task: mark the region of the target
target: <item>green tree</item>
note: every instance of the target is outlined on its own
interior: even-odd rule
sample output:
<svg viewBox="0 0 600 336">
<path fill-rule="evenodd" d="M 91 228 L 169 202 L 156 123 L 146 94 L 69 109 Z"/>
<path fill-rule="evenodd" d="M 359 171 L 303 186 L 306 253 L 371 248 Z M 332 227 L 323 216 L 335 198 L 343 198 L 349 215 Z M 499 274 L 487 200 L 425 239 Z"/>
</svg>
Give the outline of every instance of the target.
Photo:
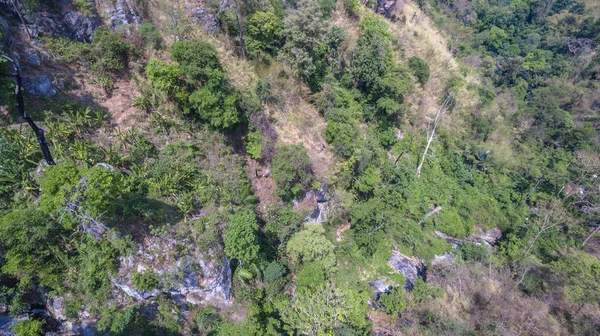
<svg viewBox="0 0 600 336">
<path fill-rule="evenodd" d="M 430 69 L 428 64 L 422 59 L 418 57 L 414 56 L 409 58 L 409 66 L 411 71 L 421 85 L 423 85 L 429 80 L 430 74 Z"/>
<path fill-rule="evenodd" d="M 12 330 L 16 336 L 39 336 L 44 335 L 43 327 L 45 323 L 45 321 L 37 319 L 27 319 L 29 320 L 19 321 L 11 327 Z"/>
<path fill-rule="evenodd" d="M 310 224 L 306 224 L 305 229 L 293 235 L 287 245 L 287 252 L 293 262 L 307 264 L 313 262 L 317 262 L 326 270 L 331 270 L 335 265 L 335 260 L 334 245 L 325 236 L 325 231 L 320 225 Z"/>
<path fill-rule="evenodd" d="M 262 52 L 273 55 L 278 51 L 283 29 L 283 25 L 279 17 L 272 11 L 265 12 L 256 12 L 250 17 L 246 25 L 246 30 L 245 45 L 250 56 L 255 57 L 257 56 Z"/>
<path fill-rule="evenodd" d="M 251 210 L 242 210 L 230 215 L 228 218 L 227 224 L 224 230 L 224 236 L 225 252 L 228 257 L 239 260 L 246 263 L 251 263 L 257 259 L 260 248 L 257 235 L 258 227 L 256 216 Z"/>
<path fill-rule="evenodd" d="M 60 275 L 62 268 L 58 258 L 60 242 L 60 236 L 64 231 L 61 226 L 56 223 L 47 215 L 40 211 L 32 209 L 12 211 L 0 218 L 0 248 L 4 253 L 4 263 L 2 267 L 2 272 L 15 276 L 19 276 L 21 282 L 26 283 L 32 280 L 36 280 L 43 285 L 52 287 L 60 285 Z"/>
<path fill-rule="evenodd" d="M 305 148 L 299 143 L 294 145 L 285 145 L 277 148 L 277 153 L 273 156 L 272 171 L 273 179 L 277 187 L 276 193 L 286 201 L 290 201 L 291 199 L 301 197 L 307 189 L 311 187 L 314 179 L 312 174 L 311 163 Z"/>
<path fill-rule="evenodd" d="M 591 303 L 596 304 L 600 303 L 600 262 L 595 256 L 580 252 L 574 252 L 573 254 L 567 255 L 559 260 L 552 263 L 551 268 L 554 273 L 561 275 L 564 283 L 564 293 L 571 301 L 579 303 Z"/>
<path fill-rule="evenodd" d="M 322 20 L 322 16 L 320 6 L 316 0 L 304 0 L 298 2 L 298 9 L 289 14 L 284 23 L 285 28 L 283 33 L 286 39 L 285 44 L 282 49 L 282 55 L 284 59 L 288 61 L 295 70 L 297 75 L 303 79 L 311 88 L 313 92 L 319 91 L 326 73 L 326 64 L 324 50 L 327 33 L 329 29 L 327 21 Z"/>
<path fill-rule="evenodd" d="M 345 323 L 355 324 L 363 324 L 366 313 L 366 300 L 357 293 L 349 289 L 345 290 L 338 288 L 331 284 L 326 284 L 312 288 L 302 287 L 297 290 L 289 305 L 286 306 L 281 312 L 282 319 L 289 327 L 291 335 L 296 330 L 298 334 L 311 335 L 316 335 L 324 333 Z"/>
<path fill-rule="evenodd" d="M 383 307 L 386 313 L 390 315 L 396 315 L 403 312 L 406 307 L 406 302 L 404 298 L 404 289 L 401 287 L 395 287 L 388 293 L 382 294 L 379 298 L 379 302 Z"/>
</svg>

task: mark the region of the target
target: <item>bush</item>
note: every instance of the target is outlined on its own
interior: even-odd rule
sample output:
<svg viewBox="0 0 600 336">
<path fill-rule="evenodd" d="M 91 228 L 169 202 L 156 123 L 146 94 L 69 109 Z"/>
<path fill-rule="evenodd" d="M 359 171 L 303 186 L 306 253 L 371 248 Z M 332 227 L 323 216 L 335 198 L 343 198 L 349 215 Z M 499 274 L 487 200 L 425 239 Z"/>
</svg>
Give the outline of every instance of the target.
<svg viewBox="0 0 600 336">
<path fill-rule="evenodd" d="M 137 272 L 133 274 L 132 279 L 134 286 L 139 289 L 145 291 L 149 291 L 156 288 L 160 285 L 160 278 L 154 273 L 150 271 L 145 271 L 147 272 L 139 273 Z"/>
<path fill-rule="evenodd" d="M 110 72 L 116 73 L 124 71 L 127 65 L 128 55 L 130 48 L 128 44 L 123 41 L 122 37 L 115 33 L 110 31 L 106 27 L 102 27 L 97 29 L 93 36 L 92 53 L 94 61 L 93 62 L 92 68 L 99 73 Z"/>
<path fill-rule="evenodd" d="M 382 306 L 385 311 L 388 315 L 396 315 L 405 311 L 406 306 L 406 302 L 404 298 L 404 289 L 401 287 L 395 287 L 388 293 L 382 294 L 379 298 L 379 302 Z"/>
<path fill-rule="evenodd" d="M 295 198 L 301 197 L 308 188 L 310 188 L 314 180 L 311 167 L 311 162 L 304 147 L 299 144 L 294 145 L 285 145 L 278 148 L 273 160 L 272 175 L 277 188 L 276 193 L 285 201 L 289 201 Z"/>
<path fill-rule="evenodd" d="M 476 261 L 481 262 L 486 260 L 488 253 L 488 249 L 483 245 L 478 245 L 467 243 L 465 243 L 459 246 L 458 253 L 462 259 L 468 262 Z"/>
<path fill-rule="evenodd" d="M 296 285 L 300 287 L 316 287 L 322 285 L 324 285 L 327 279 L 327 275 L 325 270 L 318 262 L 314 262 L 308 264 L 299 271 L 296 275 Z"/>
<path fill-rule="evenodd" d="M 264 268 L 263 274 L 265 282 L 273 282 L 283 278 L 286 274 L 286 270 L 284 266 L 279 263 L 275 261 L 272 261 L 274 262 L 269 263 L 265 269 Z"/>
<path fill-rule="evenodd" d="M 237 259 L 243 262 L 251 263 L 257 259 L 260 247 L 257 234 L 258 226 L 256 215 L 247 209 L 246 211 L 239 211 L 229 216 L 228 219 L 227 224 L 223 232 L 224 236 L 225 254 L 232 259 Z"/>
<path fill-rule="evenodd" d="M 31 319 L 29 320 L 19 321 L 14 324 L 11 329 L 16 336 L 39 336 L 44 335 L 43 328 L 45 321 L 36 319 Z"/>
<path fill-rule="evenodd" d="M 422 59 L 418 57 L 414 56 L 409 58 L 409 66 L 411 71 L 420 84 L 423 85 L 427 82 L 430 76 L 430 69 L 427 63 Z"/>
<path fill-rule="evenodd" d="M 162 38 L 160 33 L 152 23 L 147 22 L 140 24 L 139 30 L 143 39 L 144 43 L 154 49 L 160 49 L 162 44 Z"/>
<path fill-rule="evenodd" d="M 248 133 L 246 137 L 246 152 L 254 159 L 258 160 L 262 158 L 263 144 L 262 146 L 263 140 L 263 134 L 259 131 L 254 131 Z"/>
<path fill-rule="evenodd" d="M 245 44 L 249 55 L 254 57 L 259 55 L 262 52 L 274 55 L 278 51 L 281 39 L 281 35 L 283 30 L 283 25 L 279 17 L 272 11 L 266 12 L 257 12 L 252 15 L 248 21 L 246 27 L 246 33 Z"/>
</svg>

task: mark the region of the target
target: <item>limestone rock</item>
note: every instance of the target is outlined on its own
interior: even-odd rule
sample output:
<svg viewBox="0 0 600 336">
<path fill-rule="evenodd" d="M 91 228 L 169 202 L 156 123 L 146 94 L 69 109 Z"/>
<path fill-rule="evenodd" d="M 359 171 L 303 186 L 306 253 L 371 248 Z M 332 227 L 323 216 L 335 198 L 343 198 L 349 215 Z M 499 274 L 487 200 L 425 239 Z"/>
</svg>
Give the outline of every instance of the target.
<svg viewBox="0 0 600 336">
<path fill-rule="evenodd" d="M 406 279 L 406 283 L 404 287 L 407 289 L 411 289 L 419 276 L 423 276 L 424 272 L 424 268 L 421 262 L 415 257 L 409 257 L 404 255 L 397 251 L 393 251 L 391 258 L 388 260 L 388 264 L 397 272 L 404 275 Z"/>
<path fill-rule="evenodd" d="M 141 21 L 140 13 L 134 0 L 104 0 L 99 2 L 106 19 L 106 25 L 114 29 L 126 25 L 131 25 L 138 26 Z"/>
</svg>

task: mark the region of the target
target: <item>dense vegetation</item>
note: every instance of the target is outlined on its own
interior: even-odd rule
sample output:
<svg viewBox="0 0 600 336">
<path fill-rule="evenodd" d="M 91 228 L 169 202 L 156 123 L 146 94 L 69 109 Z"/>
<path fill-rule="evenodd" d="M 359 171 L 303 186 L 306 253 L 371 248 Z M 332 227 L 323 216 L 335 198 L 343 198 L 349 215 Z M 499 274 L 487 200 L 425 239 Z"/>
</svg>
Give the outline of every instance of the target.
<svg viewBox="0 0 600 336">
<path fill-rule="evenodd" d="M 0 77 L 0 269 L 0 313 L 31 317 L 14 325 L 16 335 L 38 335 L 55 327 L 31 311 L 51 299 L 63 298 L 66 319 L 75 323 L 84 316 L 97 322 L 97 328 L 115 335 L 284 335 L 459 334 L 463 335 L 550 334 L 600 334 L 600 248 L 598 219 L 600 212 L 599 80 L 600 10 L 592 1 L 570 0 L 453 1 L 423 0 L 408 3 L 416 12 L 403 11 L 399 0 L 392 21 L 377 13 L 377 4 L 329 0 L 206 2 L 207 11 L 214 13 L 216 29 L 208 35 L 188 17 L 184 2 L 160 0 L 146 6 L 143 24 L 120 29 L 96 28 L 91 44 L 48 35 L 35 38 L 35 47 L 48 51 L 52 66 L 81 74 L 99 91 L 92 100 L 77 96 L 83 91 L 66 86 L 65 93 L 49 98 L 26 96 L 27 111 L 43 126 L 57 165 L 44 163 L 34 134 L 20 124 L 12 105 L 14 84 L 9 77 Z M 148 240 L 176 246 L 156 257 L 157 263 L 198 258 L 189 272 L 208 277 L 205 264 L 225 262 L 231 271 L 232 298 L 226 302 L 183 303 L 168 290 L 184 275 L 146 269 L 127 270 L 127 256 L 148 255 Z M 140 113 L 129 125 L 100 102 L 110 99 L 125 82 L 137 92 L 129 103 Z M 411 35 L 428 43 L 421 29 L 448 37 L 447 46 L 432 45 L 427 52 L 418 52 L 398 36 Z M 402 255 L 420 269 L 415 279 L 394 269 L 389 260 Z M 57 10 L 53 1 L 19 1 L 23 13 Z M 130 286 L 148 297 L 124 299 L 117 280 L 129 279 Z M 97 12 L 88 1 L 74 1 L 76 10 L 89 16 Z M 21 44 L 31 43 L 12 21 L 10 29 Z M 439 109 L 438 116 L 426 114 L 424 99 Z M 324 210 L 326 221 L 314 223 L 315 201 L 319 219 Z M 7 63 L 0 58 L 0 73 L 11 73 Z M 501 233 L 491 241 L 482 239 L 489 232 Z M 378 281 L 386 285 L 382 292 L 373 291 Z M 323 145 L 309 137 L 318 131 Z M 451 61 L 439 61 L 447 51 Z"/>
</svg>

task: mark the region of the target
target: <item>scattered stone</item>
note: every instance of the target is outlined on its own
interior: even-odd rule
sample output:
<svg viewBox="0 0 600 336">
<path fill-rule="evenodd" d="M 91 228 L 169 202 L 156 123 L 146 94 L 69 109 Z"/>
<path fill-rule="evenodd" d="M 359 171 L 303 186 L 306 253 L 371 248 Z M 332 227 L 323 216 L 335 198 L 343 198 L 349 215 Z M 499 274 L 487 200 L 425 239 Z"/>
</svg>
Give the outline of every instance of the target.
<svg viewBox="0 0 600 336">
<path fill-rule="evenodd" d="M 434 265 L 445 263 L 449 263 L 453 262 L 453 258 L 454 258 L 453 254 L 447 252 L 440 256 L 436 255 L 435 255 L 433 260 L 431 262 L 432 267 Z"/>
</svg>

